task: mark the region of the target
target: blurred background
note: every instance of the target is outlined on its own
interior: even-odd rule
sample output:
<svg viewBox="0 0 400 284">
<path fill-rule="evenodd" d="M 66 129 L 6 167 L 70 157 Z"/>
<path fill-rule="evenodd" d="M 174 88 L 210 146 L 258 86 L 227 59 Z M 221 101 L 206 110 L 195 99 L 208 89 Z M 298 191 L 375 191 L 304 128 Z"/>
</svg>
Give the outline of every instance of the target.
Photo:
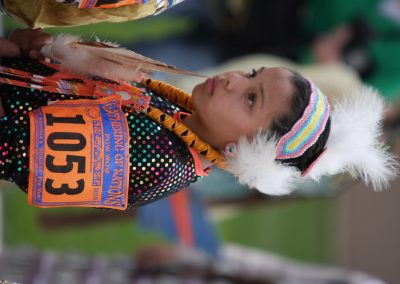
<svg viewBox="0 0 400 284">
<path fill-rule="evenodd" d="M 305 283 L 400 283 L 399 181 L 394 181 L 390 189 L 382 192 L 375 192 L 343 175 L 324 180 L 319 184 L 308 182 L 298 185 L 298 189 L 290 196 L 271 198 L 239 186 L 229 174 L 215 169 L 210 176 L 193 185 L 190 190 L 133 211 L 122 212 L 88 209 L 37 209 L 27 205 L 26 195 L 11 184 L 3 182 L 0 189 L 0 279 L 21 283 Z M 207 74 L 234 69 L 249 70 L 263 66 L 288 66 L 313 79 L 331 99 L 365 83 L 379 89 L 388 102 L 388 111 L 384 122 L 385 136 L 393 152 L 399 154 L 400 98 L 400 0 L 187 0 L 161 14 L 134 21 L 115 24 L 107 23 L 69 28 L 48 28 L 48 32 L 54 34 L 65 32 L 117 42 L 137 52 L 182 68 Z M 159 78 L 189 91 L 197 81 L 193 78 L 154 74 Z M 2 16 L 2 32 L 6 35 L 21 26 L 8 17 Z"/>
</svg>

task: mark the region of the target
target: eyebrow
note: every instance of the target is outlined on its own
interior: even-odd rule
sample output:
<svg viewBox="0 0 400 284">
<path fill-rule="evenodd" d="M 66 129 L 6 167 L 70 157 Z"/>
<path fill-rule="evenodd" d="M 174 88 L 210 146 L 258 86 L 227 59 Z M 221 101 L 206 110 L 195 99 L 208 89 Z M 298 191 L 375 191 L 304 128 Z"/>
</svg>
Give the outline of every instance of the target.
<svg viewBox="0 0 400 284">
<path fill-rule="evenodd" d="M 265 96 L 264 87 L 262 83 L 260 84 L 261 100 L 261 109 L 265 108 L 264 107 Z M 261 67 L 258 72 L 259 75 L 265 68 L 266 67 Z"/>
</svg>

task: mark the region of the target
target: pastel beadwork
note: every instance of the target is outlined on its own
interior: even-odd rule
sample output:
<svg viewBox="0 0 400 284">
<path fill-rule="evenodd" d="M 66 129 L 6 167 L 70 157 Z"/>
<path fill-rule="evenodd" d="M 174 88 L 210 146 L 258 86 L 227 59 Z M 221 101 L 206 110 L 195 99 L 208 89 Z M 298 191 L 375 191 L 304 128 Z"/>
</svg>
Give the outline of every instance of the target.
<svg viewBox="0 0 400 284">
<path fill-rule="evenodd" d="M 329 104 L 327 98 L 313 83 L 309 81 L 312 91 L 310 95 L 309 103 L 301 116 L 291 129 L 290 131 L 280 138 L 277 144 L 277 150 L 276 159 L 280 160 L 296 158 L 304 154 L 305 151 L 315 144 L 321 134 L 324 130 L 329 116 Z"/>
</svg>

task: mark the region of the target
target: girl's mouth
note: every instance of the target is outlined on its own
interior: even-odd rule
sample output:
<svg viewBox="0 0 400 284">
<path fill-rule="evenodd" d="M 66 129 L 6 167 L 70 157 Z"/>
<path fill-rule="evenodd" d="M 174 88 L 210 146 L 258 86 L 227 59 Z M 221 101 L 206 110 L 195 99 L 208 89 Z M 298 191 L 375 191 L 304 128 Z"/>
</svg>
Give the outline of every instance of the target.
<svg viewBox="0 0 400 284">
<path fill-rule="evenodd" d="M 216 86 L 216 79 L 215 77 L 211 77 L 206 80 L 206 84 L 207 90 L 210 95 L 212 95 Z"/>
</svg>

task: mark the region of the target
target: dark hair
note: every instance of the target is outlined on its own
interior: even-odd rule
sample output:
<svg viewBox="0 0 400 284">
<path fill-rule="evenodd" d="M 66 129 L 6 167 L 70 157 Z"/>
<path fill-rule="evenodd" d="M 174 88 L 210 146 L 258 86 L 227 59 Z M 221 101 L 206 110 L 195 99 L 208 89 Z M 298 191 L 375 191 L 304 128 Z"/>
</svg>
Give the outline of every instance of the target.
<svg viewBox="0 0 400 284">
<path fill-rule="evenodd" d="M 308 80 L 295 71 L 291 71 L 292 73 L 291 80 L 295 91 L 294 91 L 290 112 L 274 118 L 270 131 L 279 138 L 288 132 L 302 115 L 309 102 L 311 91 L 311 87 Z M 315 144 L 305 151 L 304 154 L 297 158 L 281 160 L 277 160 L 282 163 L 297 167 L 303 173 L 309 166 L 324 150 L 330 131 L 330 118 L 329 118 L 323 131 Z"/>
</svg>

